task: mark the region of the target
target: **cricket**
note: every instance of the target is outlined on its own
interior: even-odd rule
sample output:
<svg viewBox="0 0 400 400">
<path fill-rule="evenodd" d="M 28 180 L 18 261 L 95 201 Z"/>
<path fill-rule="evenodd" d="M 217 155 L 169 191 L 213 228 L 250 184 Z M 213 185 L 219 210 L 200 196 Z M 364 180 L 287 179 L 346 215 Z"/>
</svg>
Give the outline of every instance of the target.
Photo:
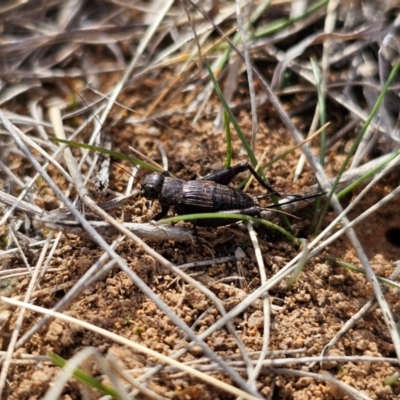
<svg viewBox="0 0 400 400">
<path fill-rule="evenodd" d="M 268 183 L 263 180 L 248 162 L 241 162 L 231 167 L 211 174 L 199 179 L 193 179 L 186 181 L 181 179 L 173 178 L 167 170 L 161 173 L 153 173 L 145 177 L 142 184 L 142 194 L 148 200 L 158 200 L 161 207 L 161 212 L 154 216 L 153 220 L 157 221 L 165 217 L 172 206 L 177 215 L 217 212 L 235 212 L 250 216 L 259 216 L 263 209 L 255 199 L 242 191 L 228 186 L 238 174 L 247 170 L 251 173 L 260 184 L 272 194 L 280 196 Z M 228 214 L 226 219 L 199 219 L 195 222 L 197 226 L 208 227 L 224 226 L 231 224 L 236 221 L 228 218 Z M 308 196 L 296 198 L 285 203 L 302 200 L 321 194 L 319 193 Z"/>
</svg>

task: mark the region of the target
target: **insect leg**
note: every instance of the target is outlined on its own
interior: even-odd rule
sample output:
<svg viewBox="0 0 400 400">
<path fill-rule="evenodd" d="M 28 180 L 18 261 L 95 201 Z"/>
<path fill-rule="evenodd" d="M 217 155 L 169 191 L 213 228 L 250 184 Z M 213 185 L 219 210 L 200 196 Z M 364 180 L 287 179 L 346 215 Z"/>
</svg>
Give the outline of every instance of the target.
<svg viewBox="0 0 400 400">
<path fill-rule="evenodd" d="M 270 192 L 276 195 L 279 195 L 270 185 L 261 179 L 261 178 L 252 166 L 247 162 L 241 162 L 227 169 L 210 174 L 206 175 L 202 180 L 207 180 L 216 182 L 216 183 L 224 185 L 228 185 L 238 174 L 247 170 L 251 172 L 255 179 L 265 188 Z"/>
<path fill-rule="evenodd" d="M 153 219 L 155 221 L 157 221 L 165 217 L 167 214 L 170 207 L 168 206 L 162 206 L 162 208 L 161 212 L 154 216 Z"/>
<path fill-rule="evenodd" d="M 224 185 L 228 185 L 238 174 L 247 170 L 246 162 L 241 162 L 229 168 L 213 173 L 207 175 L 203 178 L 201 179 L 205 180 L 212 181 L 216 183 Z"/>
<path fill-rule="evenodd" d="M 290 195 L 290 197 L 284 200 L 282 200 L 277 204 L 272 204 L 265 207 L 266 208 L 274 208 L 284 206 L 290 204 L 308 200 L 313 198 L 320 197 L 326 194 L 325 192 L 316 192 L 318 193 L 314 193 L 305 195 L 298 195 L 294 194 Z"/>
<path fill-rule="evenodd" d="M 261 217 L 261 211 L 264 209 L 258 206 L 254 206 L 245 209 L 239 210 L 238 214 L 239 213 L 240 214 L 257 217 Z"/>
<path fill-rule="evenodd" d="M 203 253 L 204 252 L 203 245 L 201 243 L 199 235 L 198 236 L 197 224 L 196 220 L 193 220 L 192 223 L 194 233 L 198 244 L 201 252 Z"/>
<path fill-rule="evenodd" d="M 253 167 L 247 162 L 242 163 L 246 165 L 246 169 L 249 170 L 254 177 L 262 186 L 273 194 L 279 196 L 279 193 L 274 190 L 270 185 L 261 178 Z"/>
</svg>

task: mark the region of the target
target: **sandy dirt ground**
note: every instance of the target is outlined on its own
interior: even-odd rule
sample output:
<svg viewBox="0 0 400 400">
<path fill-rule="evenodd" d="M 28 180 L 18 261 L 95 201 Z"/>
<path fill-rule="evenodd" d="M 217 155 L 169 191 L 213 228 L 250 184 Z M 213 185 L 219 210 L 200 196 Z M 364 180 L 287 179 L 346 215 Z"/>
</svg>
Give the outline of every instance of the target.
<svg viewBox="0 0 400 400">
<path fill-rule="evenodd" d="M 317 355 L 350 317 L 373 295 L 365 276 L 347 270 L 323 258 L 333 257 L 359 265 L 345 237 L 332 244 L 322 255 L 309 262 L 296 283 L 289 289 L 284 281 L 269 291 L 272 314 L 269 351 L 294 357 Z M 71 304 L 66 313 L 112 331 L 167 355 L 187 344 L 187 339 L 152 302 L 148 300 L 123 272 L 113 269 Z M 190 273 L 213 292 L 229 310 L 260 285 L 259 272 L 248 235 L 237 228 L 222 227 L 218 228 L 198 228 L 200 243 L 184 244 L 178 242 L 150 243 L 158 252 L 176 265 L 232 255 L 238 247 L 247 255 L 242 260 L 191 269 Z M 223 168 L 224 148 L 223 133 L 213 130 L 211 121 L 204 118 L 194 127 L 188 116 L 177 115 L 139 129 L 128 125 L 113 128 L 112 137 L 122 148 L 131 145 L 158 161 L 157 143 L 161 143 L 168 157 L 170 172 L 183 179 L 197 173 L 202 175 Z M 124 241 L 116 250 L 128 261 L 130 266 L 178 316 L 200 333 L 221 317 L 212 302 L 203 294 L 170 274 L 131 241 Z M 155 364 L 153 360 L 80 328 L 55 320 L 40 331 L 16 353 L 43 355 L 54 352 L 67 359 L 88 346 L 93 346 L 105 355 L 111 355 L 136 377 Z M 332 362 L 305 369 L 314 372 L 331 374 L 376 399 L 396 399 L 400 392 L 398 387 L 383 386 L 382 381 L 398 369 L 387 363 L 348 363 Z M 328 354 L 393 357 L 394 351 L 379 309 L 374 309 L 350 330 Z M 99 257 L 99 248 L 91 241 L 70 234 L 64 236 L 50 266 L 59 270 L 55 273 L 45 273 L 41 288 L 77 281 Z M 358 229 L 376 273 L 386 277 L 394 270 L 391 262 L 399 257 L 400 249 L 389 243 L 385 235 L 388 228 L 397 226 L 394 217 L 399 206 L 397 201 L 364 222 Z M 296 378 L 274 373 L 265 368 L 257 382 L 260 391 L 266 398 L 287 399 L 322 399 L 343 398 L 334 386 L 308 378 Z M 9 399 L 28 399 L 41 398 L 59 369 L 47 363 L 33 365 L 22 363 L 10 366 L 11 381 L 8 393 Z M 164 371 L 149 383 L 150 388 L 168 398 L 191 399 L 225 399 L 230 397 L 176 371 Z M 267 148 L 267 159 L 272 159 L 293 145 L 269 105 L 259 111 L 259 154 Z M 238 333 L 250 353 L 260 351 L 263 337 L 262 304 L 257 302 L 233 320 Z M 308 170 L 295 186 L 291 182 L 298 157 L 294 153 L 267 171 L 270 182 L 279 192 L 305 193 L 314 180 Z M 299 251 L 292 243 L 275 234 L 271 243 L 267 238 L 261 246 L 267 276 L 271 277 Z M 113 214 L 128 221 L 148 221 L 159 209 L 156 201 L 150 208 L 148 201 L 138 198 Z M 235 341 L 225 329 L 220 329 L 205 341 L 220 356 L 238 359 L 238 351 Z M 311 204 L 292 222 L 302 237 L 307 237 L 313 208 Z M 128 175 L 120 168 L 114 167 L 110 190 L 122 192 Z M 51 309 L 66 292 L 61 290 L 53 294 L 37 298 L 34 303 Z M 6 349 L 15 323 L 12 316 L 1 326 L 1 348 Z M 372 195 L 379 198 L 398 184 L 398 176 L 394 173 Z M 80 385 L 70 381 L 65 389 L 63 398 L 80 399 Z M 387 293 L 387 300 L 396 314 L 400 312 L 398 294 L 391 288 Z M 245 109 L 238 116 L 238 121 L 245 132 L 251 129 L 250 113 Z M 56 202 L 44 186 L 41 206 L 49 210 Z M 202 349 L 196 348 L 180 359 L 185 362 L 191 362 L 202 357 Z M 39 316 L 28 311 L 21 332 L 29 328 Z M 239 141 L 234 139 L 234 162 L 244 160 Z M 14 294 L 23 294 L 29 279 L 21 279 Z M 335 172 L 335 163 L 340 162 L 340 154 L 330 154 L 330 168 Z M 21 259 L 10 259 L 7 268 L 21 267 Z M 258 194 L 264 190 L 254 184 L 250 192 Z M 367 207 L 376 200 L 370 196 L 361 207 Z M 32 250 L 30 262 L 34 262 L 38 254 Z M 223 374 L 215 373 L 216 378 L 226 379 Z M 210 106 L 210 113 L 216 110 L 216 106 Z M 122 102 L 130 103 L 128 95 Z"/>
</svg>

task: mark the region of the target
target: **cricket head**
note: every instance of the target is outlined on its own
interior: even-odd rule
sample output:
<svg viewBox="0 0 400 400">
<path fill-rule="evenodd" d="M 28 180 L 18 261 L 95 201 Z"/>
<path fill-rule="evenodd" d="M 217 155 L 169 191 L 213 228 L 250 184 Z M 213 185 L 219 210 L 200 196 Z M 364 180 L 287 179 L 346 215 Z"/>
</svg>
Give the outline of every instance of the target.
<svg viewBox="0 0 400 400">
<path fill-rule="evenodd" d="M 142 189 L 143 195 L 146 199 L 151 200 L 153 200 L 158 199 L 159 195 L 161 192 L 164 181 L 164 177 L 162 174 L 158 173 L 153 173 L 151 174 L 146 176 L 142 184 Z"/>
</svg>

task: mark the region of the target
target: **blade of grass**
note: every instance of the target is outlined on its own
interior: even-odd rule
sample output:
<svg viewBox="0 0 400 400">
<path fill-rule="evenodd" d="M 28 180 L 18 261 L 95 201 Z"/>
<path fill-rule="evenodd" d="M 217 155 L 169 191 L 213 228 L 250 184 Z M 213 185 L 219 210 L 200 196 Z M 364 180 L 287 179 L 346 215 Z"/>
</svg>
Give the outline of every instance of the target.
<svg viewBox="0 0 400 400">
<path fill-rule="evenodd" d="M 122 160 L 127 160 L 133 164 L 138 165 L 144 168 L 154 172 L 162 172 L 162 170 L 150 164 L 138 159 L 125 155 L 125 154 L 110 150 L 99 147 L 67 140 L 53 138 L 54 141 L 74 147 L 86 149 L 104 154 L 108 154 L 115 158 Z"/>
<path fill-rule="evenodd" d="M 215 65 L 215 74 L 217 77 L 228 61 L 231 53 L 232 49 L 230 45 L 225 43 L 219 47 L 222 48 L 226 48 L 223 54 Z M 250 26 L 254 25 L 260 17 L 270 5 L 271 0 L 267 0 L 259 6 L 250 18 L 250 19 L 244 26 L 245 30 L 248 30 Z M 233 38 L 232 42 L 236 45 L 240 43 L 240 34 L 238 31 Z"/>
<path fill-rule="evenodd" d="M 382 381 L 382 385 L 387 386 L 392 386 L 396 385 L 399 381 L 399 374 L 400 373 L 396 372 L 390 376 L 386 378 Z"/>
<path fill-rule="evenodd" d="M 258 39 L 269 36 L 293 25 L 297 22 L 308 17 L 329 3 L 329 0 L 323 0 L 314 4 L 301 15 L 295 18 L 281 18 L 269 23 L 265 26 L 257 29 L 254 34 L 251 35 L 249 40 L 252 39 Z M 220 59 L 216 66 L 215 73 L 217 76 L 229 59 L 230 54 L 232 50 L 230 44 L 223 44 L 217 48 L 220 49 L 225 49 L 225 52 Z M 271 0 L 268 0 L 257 9 L 246 24 L 243 25 L 247 31 L 248 27 L 255 24 L 259 18 L 271 4 Z M 238 32 L 231 41 L 236 45 L 240 43 L 240 36 Z"/>
<path fill-rule="evenodd" d="M 224 120 L 224 124 L 226 136 L 226 148 L 227 146 L 226 152 L 226 156 L 225 167 L 226 169 L 230 168 L 231 164 L 232 156 L 232 145 L 230 125 L 230 121 L 227 113 L 225 109 L 223 115 Z"/>
<path fill-rule="evenodd" d="M 204 58 L 204 63 L 215 90 L 228 116 L 230 121 L 234 127 L 237 134 L 252 164 L 255 166 L 257 165 L 257 160 L 249 144 L 246 139 L 244 134 L 241 129 L 224 97 L 219 85 L 206 58 Z M 260 175 L 264 180 L 265 178 L 260 172 Z"/>
<path fill-rule="evenodd" d="M 352 190 L 358 186 L 364 181 L 375 175 L 378 171 L 382 169 L 387 165 L 394 159 L 399 156 L 400 152 L 400 150 L 396 152 L 391 156 L 383 162 L 379 164 L 374 168 L 373 168 L 365 174 L 346 187 L 340 192 L 336 195 L 339 199 L 345 196 L 351 192 Z"/>
<path fill-rule="evenodd" d="M 249 221 L 256 222 L 278 231 L 288 238 L 288 239 L 297 244 L 298 239 L 294 236 L 281 227 L 267 220 L 261 218 L 257 218 L 242 214 L 236 213 L 202 213 L 200 214 L 193 214 L 183 215 L 162 219 L 158 223 L 162 224 L 166 224 L 181 221 L 188 221 L 204 219 L 231 219 Z"/>
<path fill-rule="evenodd" d="M 238 24 L 238 31 L 240 35 L 241 39 L 242 47 L 242 51 L 244 56 L 244 60 L 246 68 L 247 78 L 249 90 L 249 94 L 251 107 L 252 132 L 251 141 L 251 147 L 254 153 L 256 151 L 257 137 L 258 126 L 256 96 L 254 84 L 253 73 L 249 50 L 248 43 L 246 36 L 246 31 L 243 24 L 243 20 L 241 0 L 236 0 L 236 16 Z"/>
<path fill-rule="evenodd" d="M 271 35 L 285 28 L 289 27 L 298 21 L 304 19 L 312 14 L 321 8 L 329 3 L 329 0 L 323 0 L 316 3 L 309 8 L 301 15 L 297 17 L 293 18 L 283 18 L 273 21 L 275 22 L 270 23 L 265 27 L 259 28 L 255 33 L 252 38 L 257 39 L 267 36 Z"/>
<path fill-rule="evenodd" d="M 342 176 L 351 158 L 354 154 L 357 148 L 363 137 L 363 136 L 372 120 L 378 111 L 381 104 L 387 92 L 390 85 L 394 79 L 397 74 L 398 70 L 400 66 L 400 61 L 397 61 L 392 70 L 387 81 L 382 89 L 374 106 L 368 118 L 364 124 L 348 154 L 340 169 L 329 193 L 326 201 L 320 215 L 315 231 L 317 233 L 320 231 L 323 221 L 330 203 L 331 199 Z"/>
<path fill-rule="evenodd" d="M 154 161 L 138 150 L 130 146 L 129 145 L 129 149 L 142 158 L 142 159 L 147 161 L 147 162 L 160 170 L 167 170 L 168 168 L 169 167 L 165 168 Z M 168 162 L 165 163 L 168 164 Z M 164 153 L 164 155 L 163 158 L 165 155 Z"/>
<path fill-rule="evenodd" d="M 120 399 L 119 393 L 113 388 L 103 384 L 97 379 L 80 369 L 75 369 L 73 376 L 79 381 L 84 384 L 97 390 L 105 395 L 108 395 L 116 399 Z M 68 362 L 64 359 L 55 353 L 51 353 L 49 356 L 52 362 L 56 365 L 62 368 L 66 366 Z"/>
<path fill-rule="evenodd" d="M 351 271 L 361 273 L 365 275 L 365 271 L 364 270 L 353 265 L 342 260 L 330 257 L 324 257 L 324 259 L 337 264 Z M 377 275 L 377 279 L 382 283 L 384 283 L 393 287 L 397 289 L 400 289 L 400 284 L 389 279 L 381 277 Z"/>
<path fill-rule="evenodd" d="M 308 253 L 307 241 L 304 239 L 300 239 L 301 242 L 303 246 L 303 249 L 300 260 L 299 260 L 297 265 L 293 272 L 293 274 L 286 280 L 287 287 L 291 287 L 296 281 L 300 275 L 306 264 L 307 260 Z"/>
<path fill-rule="evenodd" d="M 237 133 L 241 142 L 247 153 L 251 162 L 255 166 L 257 166 L 257 160 L 251 148 L 246 139 L 225 99 L 217 81 L 208 62 L 204 56 L 204 63 L 205 65 L 216 92 L 225 110 Z M 290 222 L 287 217 L 283 214 L 281 214 L 280 217 L 284 225 L 288 229 L 290 229 Z M 262 179 L 268 183 L 262 170 L 256 170 Z M 275 195 L 271 194 L 271 199 L 274 204 L 278 204 L 278 201 Z"/>
</svg>

